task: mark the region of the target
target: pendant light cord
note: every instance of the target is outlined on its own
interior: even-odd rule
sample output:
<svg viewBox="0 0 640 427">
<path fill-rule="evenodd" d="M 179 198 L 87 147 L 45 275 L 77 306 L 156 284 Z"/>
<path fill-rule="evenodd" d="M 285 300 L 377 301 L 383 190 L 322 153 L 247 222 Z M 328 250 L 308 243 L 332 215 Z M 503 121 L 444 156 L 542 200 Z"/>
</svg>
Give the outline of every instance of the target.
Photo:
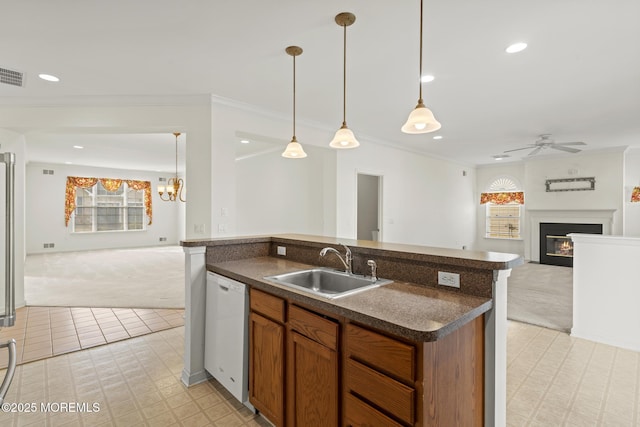
<svg viewBox="0 0 640 427">
<path fill-rule="evenodd" d="M 296 125 L 295 127 L 296 119 L 296 57 L 297 56 L 293 55 L 293 136 L 292 141 L 296 141 Z"/>
<path fill-rule="evenodd" d="M 422 47 L 423 39 L 423 0 L 421 0 L 420 5 L 420 40 L 419 47 L 420 45 L 419 62 L 420 60 L 419 69 L 419 103 L 423 103 L 422 88 L 422 77 L 423 55 L 423 45 Z"/>
<path fill-rule="evenodd" d="M 346 126 L 346 56 L 347 58 L 346 51 L 346 41 L 347 25 L 343 25 L 344 32 L 343 43 L 343 126 L 347 127 Z"/>
<path fill-rule="evenodd" d="M 176 180 L 178 177 L 178 136 L 180 135 L 175 135 L 176 139 L 175 147 L 176 155 Z"/>
</svg>

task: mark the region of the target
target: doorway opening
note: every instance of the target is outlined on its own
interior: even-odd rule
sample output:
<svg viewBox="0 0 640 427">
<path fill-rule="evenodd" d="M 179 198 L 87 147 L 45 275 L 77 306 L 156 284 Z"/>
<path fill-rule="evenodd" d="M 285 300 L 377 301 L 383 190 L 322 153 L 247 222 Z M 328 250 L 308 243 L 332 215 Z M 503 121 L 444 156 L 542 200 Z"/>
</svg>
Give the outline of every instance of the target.
<svg viewBox="0 0 640 427">
<path fill-rule="evenodd" d="M 382 224 L 381 217 L 382 195 L 382 176 L 369 174 L 357 173 L 357 214 L 356 227 L 358 240 L 363 240 L 382 241 Z"/>
</svg>

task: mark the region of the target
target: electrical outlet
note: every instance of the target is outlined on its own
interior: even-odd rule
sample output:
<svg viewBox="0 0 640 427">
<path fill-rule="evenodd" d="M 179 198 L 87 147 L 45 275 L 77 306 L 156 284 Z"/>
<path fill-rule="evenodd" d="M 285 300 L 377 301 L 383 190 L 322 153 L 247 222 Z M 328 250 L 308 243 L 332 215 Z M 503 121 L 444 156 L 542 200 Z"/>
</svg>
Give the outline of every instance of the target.
<svg viewBox="0 0 640 427">
<path fill-rule="evenodd" d="M 222 223 L 219 223 L 218 226 L 218 231 L 219 233 L 223 233 L 226 232 L 226 224 Z"/>
<path fill-rule="evenodd" d="M 453 287 L 460 288 L 460 275 L 456 273 L 444 272 L 438 271 L 438 284 L 441 285 Z"/>
<path fill-rule="evenodd" d="M 277 255 L 286 256 L 286 247 L 282 246 L 277 246 Z"/>
</svg>

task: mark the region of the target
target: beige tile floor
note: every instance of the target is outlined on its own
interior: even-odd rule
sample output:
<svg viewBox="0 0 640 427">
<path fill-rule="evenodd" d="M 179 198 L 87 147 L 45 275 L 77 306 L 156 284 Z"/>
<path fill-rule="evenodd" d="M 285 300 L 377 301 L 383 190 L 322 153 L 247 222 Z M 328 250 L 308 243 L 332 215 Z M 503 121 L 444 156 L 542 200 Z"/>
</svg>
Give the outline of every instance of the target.
<svg viewBox="0 0 640 427">
<path fill-rule="evenodd" d="M 508 426 L 573 426 L 577 427 L 600 426 L 640 426 L 640 353 L 571 337 L 567 333 L 516 322 L 509 322 L 508 336 L 507 417 Z"/>
<path fill-rule="evenodd" d="M 122 340 L 166 329 L 184 325 L 184 310 L 176 309 L 80 308 L 58 307 L 28 307 L 16 309 L 16 326 L 0 330 L 0 342 L 12 338 L 17 340 L 17 360 L 19 364 Z M 0 354 L 0 369 L 7 366 L 7 353 Z"/>
<path fill-rule="evenodd" d="M 184 328 L 180 327 L 25 364 L 20 366 L 5 402 L 36 403 L 38 411 L 34 413 L 0 413 L 0 426 L 207 426 L 265 426 L 266 422 L 245 409 L 213 380 L 187 389 L 181 382 Z M 508 395 L 507 422 L 509 426 L 640 426 L 640 353 L 573 338 L 562 332 L 510 321 L 508 335 Z M 41 412 L 40 403 L 59 404 L 63 402 L 98 403 L 100 412 Z"/>
</svg>

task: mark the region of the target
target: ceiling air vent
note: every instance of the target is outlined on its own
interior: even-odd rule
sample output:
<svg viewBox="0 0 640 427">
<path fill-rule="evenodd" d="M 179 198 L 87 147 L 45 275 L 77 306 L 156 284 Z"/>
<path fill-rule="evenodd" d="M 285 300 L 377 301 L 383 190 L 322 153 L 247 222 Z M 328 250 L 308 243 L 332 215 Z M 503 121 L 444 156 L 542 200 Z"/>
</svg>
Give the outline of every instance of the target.
<svg viewBox="0 0 640 427">
<path fill-rule="evenodd" d="M 23 73 L 21 72 L 0 67 L 0 83 L 21 87 L 23 86 Z"/>
</svg>

